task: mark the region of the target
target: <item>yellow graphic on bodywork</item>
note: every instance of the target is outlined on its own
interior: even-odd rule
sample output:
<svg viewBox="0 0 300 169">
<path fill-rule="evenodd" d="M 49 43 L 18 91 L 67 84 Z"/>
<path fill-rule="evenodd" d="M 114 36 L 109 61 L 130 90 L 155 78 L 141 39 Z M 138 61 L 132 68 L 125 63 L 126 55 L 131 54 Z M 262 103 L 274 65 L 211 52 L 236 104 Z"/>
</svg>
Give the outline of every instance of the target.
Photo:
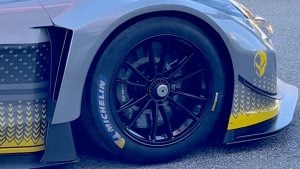
<svg viewBox="0 0 300 169">
<path fill-rule="evenodd" d="M 228 130 L 232 130 L 250 126 L 266 121 L 271 119 L 277 116 L 279 112 L 279 110 L 280 104 L 278 100 L 275 105 L 273 107 L 266 109 L 248 112 L 241 112 L 239 113 L 240 115 L 236 117 L 233 115 L 230 116 L 229 124 L 228 126 Z"/>
<path fill-rule="evenodd" d="M 254 58 L 254 67 L 256 71 L 256 74 L 260 77 L 262 77 L 265 73 L 266 68 L 267 64 L 267 59 L 268 59 L 267 55 L 264 51 L 260 51 L 258 52 L 257 52 Z"/>
<path fill-rule="evenodd" d="M 34 100 L 32 101 L 5 102 L 0 102 L 0 154 L 13 153 L 22 153 L 35 152 L 44 150 L 44 139 L 46 132 L 46 100 Z"/>
</svg>

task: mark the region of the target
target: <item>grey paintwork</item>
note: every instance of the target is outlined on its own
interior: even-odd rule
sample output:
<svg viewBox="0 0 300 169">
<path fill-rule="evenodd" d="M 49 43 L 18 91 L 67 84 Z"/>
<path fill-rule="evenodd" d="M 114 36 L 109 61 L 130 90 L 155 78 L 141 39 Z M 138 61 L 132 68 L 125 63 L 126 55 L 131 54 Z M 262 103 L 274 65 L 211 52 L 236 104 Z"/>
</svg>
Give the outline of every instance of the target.
<svg viewBox="0 0 300 169">
<path fill-rule="evenodd" d="M 234 70 L 234 76 L 236 81 L 239 74 L 251 82 L 255 75 L 255 71 L 249 76 L 249 70 L 253 70 L 253 64 L 245 65 L 240 63 L 253 63 L 252 59 L 256 52 L 262 50 L 272 52 L 272 49 L 268 49 L 268 46 L 264 44 L 262 39 L 256 33 L 253 28 L 246 24 L 244 15 L 237 15 L 238 11 L 234 12 L 233 15 L 228 15 L 229 9 L 221 11 L 219 7 L 214 8 L 214 4 L 206 1 L 178 0 L 164 0 L 160 1 L 152 0 L 138 0 L 134 1 L 130 0 L 125 0 L 116 2 L 110 1 L 95 1 L 91 0 L 79 1 L 65 1 L 65 4 L 60 1 L 46 0 L 41 2 L 48 12 L 55 26 L 63 27 L 68 29 L 73 30 L 73 37 L 64 76 L 53 119 L 53 123 L 62 123 L 74 120 L 79 117 L 80 113 L 82 93 L 86 76 L 90 66 L 99 48 L 110 34 L 121 24 L 134 17 L 153 12 L 170 11 L 176 11 L 186 13 L 198 17 L 213 27 L 214 30 L 219 33 L 226 44 L 231 56 Z M 271 72 L 275 72 L 274 67 L 268 67 Z M 232 5 L 225 1 L 226 5 Z"/>
<path fill-rule="evenodd" d="M 180 12 L 195 16 L 207 23 L 219 34 L 225 43 L 231 57 L 235 84 L 239 83 L 237 78 L 241 76 L 252 84 L 257 77 L 253 64 L 253 59 L 257 51 L 266 51 L 269 56 L 269 62 L 266 72 L 266 76 L 276 76 L 276 68 L 275 55 L 272 48 L 265 34 L 252 26 L 247 21 L 246 17 L 227 0 L 220 1 L 192 0 L 130 0 L 114 1 L 104 0 L 100 1 L 90 0 L 43 0 L 37 1 L 29 0 L 20 2 L 16 1 L 0 4 L 0 13 L 6 15 L 0 15 L 0 25 L 6 25 L 0 28 L 0 37 L 6 37 L 3 39 L 13 39 L 10 42 L 4 40 L 0 41 L 2 43 L 27 43 L 32 40 L 37 41 L 41 41 L 46 39 L 46 34 L 39 36 L 41 31 L 43 31 L 42 27 L 51 26 L 51 25 L 68 29 L 73 31 L 73 35 L 64 74 L 60 92 L 55 109 L 52 123 L 57 124 L 72 121 L 79 117 L 81 109 L 81 101 L 85 80 L 92 62 L 96 56 L 98 50 L 113 31 L 121 25 L 132 18 L 149 13 L 167 11 L 173 11 Z"/>
<path fill-rule="evenodd" d="M 1 1 L 0 4 L 0 44 L 23 44 L 43 42 L 48 41 L 48 36 L 44 29 L 31 29 L 37 27 L 53 25 L 49 17 L 43 8 L 38 2 L 34 1 L 16 1 L 8 0 L 6 1 Z"/>
</svg>

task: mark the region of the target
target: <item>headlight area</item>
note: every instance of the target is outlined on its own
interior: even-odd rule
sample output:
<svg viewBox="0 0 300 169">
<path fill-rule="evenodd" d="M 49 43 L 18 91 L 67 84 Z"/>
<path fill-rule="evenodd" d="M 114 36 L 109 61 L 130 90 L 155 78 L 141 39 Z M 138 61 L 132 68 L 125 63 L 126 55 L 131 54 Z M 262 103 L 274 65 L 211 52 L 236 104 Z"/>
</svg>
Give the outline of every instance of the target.
<svg viewBox="0 0 300 169">
<path fill-rule="evenodd" d="M 273 49 L 273 45 L 271 39 L 272 36 L 274 31 L 272 25 L 265 19 L 252 13 L 251 10 L 241 3 L 235 0 L 229 0 L 233 6 L 234 6 L 245 16 L 244 21 L 247 25 L 251 27 L 259 37 L 261 37 L 265 44 L 272 49 Z"/>
<path fill-rule="evenodd" d="M 229 0 L 242 14 L 246 16 L 246 17 L 252 19 L 250 18 L 254 19 L 255 14 L 254 16 L 253 14 L 246 6 L 235 0 Z"/>
</svg>

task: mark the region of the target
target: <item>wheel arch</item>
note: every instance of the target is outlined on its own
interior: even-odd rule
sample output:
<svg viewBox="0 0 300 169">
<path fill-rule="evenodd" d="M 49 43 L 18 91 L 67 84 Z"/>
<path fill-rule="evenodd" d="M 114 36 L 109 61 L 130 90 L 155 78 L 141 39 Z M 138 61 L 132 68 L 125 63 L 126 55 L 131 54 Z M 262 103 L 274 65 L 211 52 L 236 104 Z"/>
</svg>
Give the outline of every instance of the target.
<svg viewBox="0 0 300 169">
<path fill-rule="evenodd" d="M 67 89 L 68 85 L 72 84 L 69 79 L 73 79 L 70 74 L 75 74 L 66 68 L 66 71 L 68 71 L 68 76 L 69 77 L 65 78 L 66 74 L 64 74 L 64 78 L 62 83 L 63 87 L 62 89 L 67 91 L 60 90 L 60 95 L 64 95 L 61 101 L 59 96 L 52 121 L 53 124 L 57 124 L 72 121 L 76 119 L 80 116 L 81 110 L 81 105 L 83 96 L 84 88 L 85 83 L 94 67 L 95 63 L 105 48 L 111 41 L 116 35 L 130 25 L 135 23 L 140 20 L 150 17 L 161 16 L 166 16 L 177 17 L 188 20 L 194 24 L 207 27 L 206 31 L 211 35 L 213 35 L 213 39 L 219 47 L 222 54 L 222 60 L 226 68 L 227 73 L 232 80 L 228 86 L 229 88 L 233 90 L 234 72 L 231 54 L 230 40 L 222 29 L 222 21 L 218 20 L 214 20 L 214 18 L 203 13 L 191 7 L 181 6 L 173 9 L 169 7 L 162 7 L 158 8 L 152 7 L 148 10 L 143 10 L 135 11 L 125 16 L 115 20 L 102 32 L 105 35 L 103 40 L 95 40 L 98 44 L 98 48 L 93 55 L 87 57 L 92 57 L 87 72 L 83 71 L 84 77 L 80 77 L 83 79 L 83 83 L 76 86 L 80 88 L 81 93 L 76 95 L 76 97 L 72 97 L 76 94 L 72 94 L 71 89 Z M 78 34 L 87 33 L 83 31 L 85 28 L 81 29 L 77 27 L 75 28 L 69 27 L 65 25 L 61 25 L 54 20 L 55 25 L 62 27 L 67 28 L 74 31 L 74 35 Z M 228 116 L 224 119 L 228 120 L 230 114 L 230 110 L 228 110 Z M 66 105 L 74 105 L 68 108 L 66 108 Z M 72 40 L 76 39 L 76 37 L 73 37 Z M 75 82 L 79 82 L 78 78 Z M 80 106 L 73 106 L 78 104 Z M 87 53 L 91 55 L 91 52 Z M 229 108 L 232 106 L 226 106 Z M 231 97 L 229 100 L 233 99 Z M 72 98 L 71 100 L 67 98 Z M 229 104 L 231 105 L 231 101 Z"/>
<path fill-rule="evenodd" d="M 200 27 L 204 28 L 205 32 L 211 35 L 214 35 L 212 39 L 217 46 L 220 51 L 224 52 L 224 57 L 221 58 L 224 63 L 224 65 L 228 65 L 226 67 L 229 72 L 227 73 L 233 74 L 233 64 L 231 58 L 229 49 L 224 39 L 221 35 L 212 25 L 205 21 L 201 18 L 189 13 L 180 11 L 158 11 L 156 12 L 152 12 L 139 15 L 132 18 L 122 23 L 112 31 L 99 48 L 99 49 L 92 62 L 91 67 L 95 64 L 99 58 L 101 54 L 110 42 L 121 32 L 128 27 L 140 21 L 148 18 L 157 17 L 174 17 L 186 20 Z M 89 73 L 91 73 L 91 69 L 90 68 Z"/>
<path fill-rule="evenodd" d="M 230 54 L 229 50 L 224 40 L 221 36 L 210 24 L 206 22 L 202 19 L 194 15 L 185 12 L 177 11 L 160 11 L 156 12 L 153 12 L 140 15 L 134 17 L 121 24 L 114 30 L 111 33 L 105 40 L 103 44 L 99 48 L 93 60 L 86 79 L 85 84 L 86 85 L 89 78 L 92 73 L 97 62 L 100 58 L 102 53 L 114 38 L 125 29 L 130 26 L 138 22 L 148 18 L 159 17 L 174 17 L 182 19 L 187 20 L 193 24 L 197 25 L 199 27 L 204 28 L 205 33 L 210 35 L 213 42 L 218 50 L 222 56 L 221 59 L 226 71 L 227 81 L 226 88 L 229 89 L 226 94 L 226 99 L 223 99 L 226 101 L 225 105 L 231 105 L 229 106 L 224 106 L 223 104 L 224 109 L 224 113 L 218 124 L 219 125 L 214 128 L 218 128 L 219 131 L 216 130 L 211 133 L 216 137 L 220 137 L 220 140 L 225 135 L 227 124 L 230 116 L 234 85 L 234 76 L 233 65 Z M 220 131 L 221 127 L 222 131 Z M 84 94 L 83 97 L 84 100 Z"/>
</svg>

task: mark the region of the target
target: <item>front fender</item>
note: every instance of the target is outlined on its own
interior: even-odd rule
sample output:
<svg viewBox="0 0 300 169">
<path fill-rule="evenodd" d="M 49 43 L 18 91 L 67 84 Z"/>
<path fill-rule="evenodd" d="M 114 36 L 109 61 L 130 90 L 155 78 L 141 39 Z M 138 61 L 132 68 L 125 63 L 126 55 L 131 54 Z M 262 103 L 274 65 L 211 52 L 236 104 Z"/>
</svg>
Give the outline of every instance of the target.
<svg viewBox="0 0 300 169">
<path fill-rule="evenodd" d="M 234 72 L 234 80 L 238 81 L 238 75 L 248 78 L 249 74 L 247 71 L 243 72 L 244 68 L 240 64 L 247 60 L 251 60 L 254 56 L 256 51 L 267 50 L 261 39 L 250 28 L 236 20 L 234 18 L 219 10 L 199 2 L 192 1 L 168 0 L 157 1 L 153 0 L 142 1 L 142 0 L 137 1 L 127 0 L 115 2 L 111 1 L 94 1 L 90 0 L 84 1 L 65 0 L 67 5 L 63 7 L 55 8 L 55 1 L 41 1 L 51 17 L 55 26 L 66 28 L 73 31 L 73 35 L 61 86 L 52 122 L 54 124 L 63 123 L 75 120 L 80 116 L 82 95 L 87 75 L 90 67 L 97 54 L 99 49 L 107 39 L 120 25 L 133 18 L 150 13 L 168 11 L 175 11 L 195 16 L 210 25 L 222 38 L 231 56 L 232 64 Z"/>
</svg>

